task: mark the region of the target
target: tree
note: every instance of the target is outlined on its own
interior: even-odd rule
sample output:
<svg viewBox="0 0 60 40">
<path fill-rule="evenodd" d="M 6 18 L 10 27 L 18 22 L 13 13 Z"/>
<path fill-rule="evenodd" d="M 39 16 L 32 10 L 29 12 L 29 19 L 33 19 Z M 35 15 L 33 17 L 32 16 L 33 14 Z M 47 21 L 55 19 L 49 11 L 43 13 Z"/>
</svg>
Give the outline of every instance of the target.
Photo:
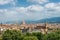
<svg viewBox="0 0 60 40">
<path fill-rule="evenodd" d="M 21 32 L 17 30 L 6 30 L 3 34 L 2 39 L 5 40 L 22 40 L 23 38 L 23 36 Z"/>
<path fill-rule="evenodd" d="M 47 34 L 47 40 L 59 40 L 59 35 L 54 32 Z"/>
<path fill-rule="evenodd" d="M 27 32 L 26 35 L 27 36 L 33 36 L 32 33 Z"/>
<path fill-rule="evenodd" d="M 47 34 L 44 34 L 42 38 L 42 40 L 47 40 Z"/>
<path fill-rule="evenodd" d="M 42 39 L 43 34 L 39 32 L 35 33 L 32 33 L 33 36 L 36 36 L 39 40 L 43 40 Z"/>
<path fill-rule="evenodd" d="M 38 38 L 34 36 L 26 36 L 26 38 L 25 36 L 23 40 L 38 40 Z"/>
</svg>

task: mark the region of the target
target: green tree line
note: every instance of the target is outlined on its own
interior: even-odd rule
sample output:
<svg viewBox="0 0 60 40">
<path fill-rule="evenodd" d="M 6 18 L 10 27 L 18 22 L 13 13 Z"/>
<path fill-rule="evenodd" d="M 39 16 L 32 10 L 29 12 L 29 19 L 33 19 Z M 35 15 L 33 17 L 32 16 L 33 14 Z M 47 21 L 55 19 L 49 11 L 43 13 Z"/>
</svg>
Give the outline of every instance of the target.
<svg viewBox="0 0 60 40">
<path fill-rule="evenodd" d="M 7 30 L 2 33 L 2 37 L 0 37 L 0 40 L 60 40 L 60 30 L 53 32 L 45 34 L 39 33 L 41 32 L 35 32 L 31 33 L 27 32 L 29 33 L 23 33 L 19 30 Z"/>
</svg>

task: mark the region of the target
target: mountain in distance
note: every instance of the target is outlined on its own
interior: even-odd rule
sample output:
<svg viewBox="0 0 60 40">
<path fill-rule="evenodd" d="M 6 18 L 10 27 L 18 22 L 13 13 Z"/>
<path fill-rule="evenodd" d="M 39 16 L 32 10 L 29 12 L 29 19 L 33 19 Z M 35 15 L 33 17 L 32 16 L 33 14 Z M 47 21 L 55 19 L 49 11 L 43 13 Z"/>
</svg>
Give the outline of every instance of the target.
<svg viewBox="0 0 60 40">
<path fill-rule="evenodd" d="M 39 23 L 47 23 L 45 22 L 50 23 L 60 23 L 60 17 L 54 17 L 50 18 L 47 18 L 34 21 L 35 20 L 28 20 L 24 21 L 28 24 L 32 24 Z M 11 21 L 5 22 L 8 24 L 13 24 L 17 23 L 20 24 L 21 22 L 19 19 L 17 22 Z"/>
<path fill-rule="evenodd" d="M 34 21 L 25 21 L 28 23 L 47 23 L 45 22 L 50 23 L 60 23 L 60 17 L 53 17 L 51 18 L 47 18 Z"/>
<path fill-rule="evenodd" d="M 50 23 L 60 23 L 60 17 L 53 17 L 51 18 L 47 18 L 36 21 L 38 22 L 36 23 L 40 22 L 38 23 L 47 23 L 45 22 Z"/>
</svg>

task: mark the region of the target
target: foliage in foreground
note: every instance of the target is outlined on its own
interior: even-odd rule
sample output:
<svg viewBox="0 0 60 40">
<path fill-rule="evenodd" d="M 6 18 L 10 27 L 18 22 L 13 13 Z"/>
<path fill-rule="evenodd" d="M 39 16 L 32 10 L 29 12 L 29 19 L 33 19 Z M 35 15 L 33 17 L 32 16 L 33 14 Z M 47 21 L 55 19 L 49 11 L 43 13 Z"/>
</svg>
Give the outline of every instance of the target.
<svg viewBox="0 0 60 40">
<path fill-rule="evenodd" d="M 38 40 L 38 38 L 34 36 L 26 36 L 26 38 L 25 36 L 23 40 Z"/>
<path fill-rule="evenodd" d="M 33 33 L 22 33 L 21 31 L 15 30 L 5 30 L 7 31 L 3 32 L 1 40 L 60 40 L 60 30 L 57 30 L 57 31 L 46 34 L 43 34 L 39 32 Z"/>
</svg>

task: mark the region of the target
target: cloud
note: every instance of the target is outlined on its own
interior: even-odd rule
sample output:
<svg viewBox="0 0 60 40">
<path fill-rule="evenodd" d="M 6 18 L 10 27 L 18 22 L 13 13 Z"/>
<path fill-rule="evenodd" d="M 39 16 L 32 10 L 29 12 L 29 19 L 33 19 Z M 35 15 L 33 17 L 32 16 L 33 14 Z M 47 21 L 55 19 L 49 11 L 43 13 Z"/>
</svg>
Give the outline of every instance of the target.
<svg viewBox="0 0 60 40">
<path fill-rule="evenodd" d="M 29 2 L 41 4 L 48 2 L 50 1 L 48 0 L 26 0 Z"/>
<path fill-rule="evenodd" d="M 5 19 L 6 22 L 7 20 L 19 20 L 20 19 L 20 20 L 23 20 L 23 19 L 31 19 L 32 20 L 36 18 L 36 15 L 38 15 L 38 14 L 35 14 L 35 11 L 36 11 L 36 13 L 37 13 L 37 11 L 39 12 L 40 11 L 43 10 L 43 7 L 38 5 L 32 5 L 27 7 L 14 7 L 14 8 L 10 8 L 10 9 L 0 9 L 0 15 L 2 15 L 1 19 L 3 18 L 3 19 Z M 33 13 L 32 11 L 34 11 Z M 34 16 L 33 16 L 34 15 Z M 21 19 L 20 18 L 21 18 Z"/>
<path fill-rule="evenodd" d="M 49 3 L 47 4 L 43 5 L 45 6 L 37 5 L 32 5 L 25 7 L 16 7 L 8 9 L 0 9 L 0 18 L 2 19 L 3 17 L 3 20 L 0 21 L 5 21 L 18 20 L 24 20 L 22 19 L 29 20 L 27 19 L 32 20 L 37 20 L 45 18 L 56 17 L 60 17 L 60 3 Z"/>
<path fill-rule="evenodd" d="M 0 0 L 0 5 L 11 4 L 15 5 L 16 0 Z"/>
<path fill-rule="evenodd" d="M 36 12 L 40 12 L 44 10 L 44 7 L 39 5 L 32 5 L 27 7 L 28 9 L 28 10 Z"/>
<path fill-rule="evenodd" d="M 49 3 L 45 5 L 45 8 L 48 10 L 56 11 L 59 12 L 60 10 L 60 4 L 58 3 Z"/>
</svg>

